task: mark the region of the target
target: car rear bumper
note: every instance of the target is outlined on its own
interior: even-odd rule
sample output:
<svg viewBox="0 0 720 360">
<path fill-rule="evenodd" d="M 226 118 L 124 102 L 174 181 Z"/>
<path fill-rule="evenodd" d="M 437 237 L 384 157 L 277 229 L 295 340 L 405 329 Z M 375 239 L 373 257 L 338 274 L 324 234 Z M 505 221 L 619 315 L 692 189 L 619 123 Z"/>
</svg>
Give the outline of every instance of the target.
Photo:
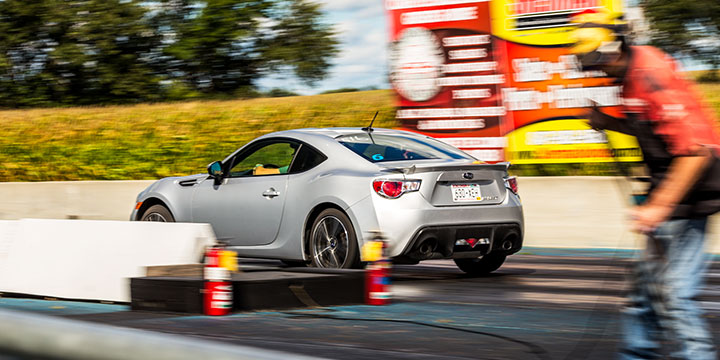
<svg viewBox="0 0 720 360">
<path fill-rule="evenodd" d="M 458 258 L 476 258 L 492 252 L 509 255 L 517 252 L 522 248 L 523 240 L 522 226 L 517 223 L 507 223 L 503 224 L 474 224 L 443 226 L 430 226 L 419 229 L 412 237 L 398 257 L 412 262 L 431 259 Z M 475 245 L 469 245 L 467 240 Z"/>
<path fill-rule="evenodd" d="M 494 235 L 504 233 L 507 226 L 512 225 L 521 241 L 524 234 L 524 224 L 522 204 L 516 195 L 507 196 L 502 203 L 493 205 L 461 206 L 448 206 L 440 207 L 431 205 L 423 198 L 412 193 L 395 200 L 380 199 L 379 196 L 370 196 L 370 213 L 374 214 L 375 223 L 360 223 L 360 229 L 364 232 L 374 228 L 380 230 L 389 239 L 388 248 L 388 254 L 391 258 L 410 254 L 415 246 L 423 245 L 417 240 L 423 237 L 434 237 L 439 241 L 438 245 L 443 251 L 439 254 L 444 254 L 444 258 L 454 257 L 455 249 L 447 250 L 449 241 L 454 246 L 455 241 L 464 237 L 455 237 L 459 231 L 462 236 L 467 229 L 476 229 L 478 234 L 487 233 L 491 228 Z M 502 241 L 486 234 L 482 238 L 492 239 L 497 244 L 502 245 Z"/>
</svg>

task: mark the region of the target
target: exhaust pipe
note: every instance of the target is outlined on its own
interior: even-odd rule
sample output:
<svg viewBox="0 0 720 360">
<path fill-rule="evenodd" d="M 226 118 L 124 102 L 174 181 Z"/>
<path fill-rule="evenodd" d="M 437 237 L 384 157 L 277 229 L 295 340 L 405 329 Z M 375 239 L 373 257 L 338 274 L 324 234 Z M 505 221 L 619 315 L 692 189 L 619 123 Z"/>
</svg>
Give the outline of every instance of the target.
<svg viewBox="0 0 720 360">
<path fill-rule="evenodd" d="M 426 257 L 430 256 L 436 249 L 437 245 L 437 241 L 435 239 L 431 238 L 422 242 L 418 248 L 418 252 L 421 256 Z"/>
<path fill-rule="evenodd" d="M 508 250 L 512 249 L 513 245 L 513 242 L 510 240 L 504 240 L 501 246 L 502 249 L 507 251 Z"/>
<path fill-rule="evenodd" d="M 514 244 L 519 237 L 519 236 L 516 232 L 512 231 L 506 235 L 500 245 L 500 248 L 505 251 L 509 251 L 513 248 Z"/>
</svg>

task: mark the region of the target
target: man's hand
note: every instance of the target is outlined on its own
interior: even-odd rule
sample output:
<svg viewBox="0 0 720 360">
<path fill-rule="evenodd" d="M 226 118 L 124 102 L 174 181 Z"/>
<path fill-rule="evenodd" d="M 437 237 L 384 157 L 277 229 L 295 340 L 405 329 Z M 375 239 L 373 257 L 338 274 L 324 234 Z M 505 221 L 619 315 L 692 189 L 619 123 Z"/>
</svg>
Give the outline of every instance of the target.
<svg viewBox="0 0 720 360">
<path fill-rule="evenodd" d="M 591 100 L 592 106 L 586 111 L 585 116 L 590 126 L 595 130 L 610 130 L 627 134 L 631 134 L 631 130 L 625 123 L 625 119 L 616 118 L 603 112 L 596 102 Z"/>
<path fill-rule="evenodd" d="M 667 220 L 671 215 L 674 207 L 656 204 L 648 204 L 646 205 L 637 206 L 630 210 L 631 228 L 633 231 L 645 234 L 653 232 L 661 223 Z"/>
<path fill-rule="evenodd" d="M 633 208 L 630 212 L 633 230 L 643 233 L 649 233 L 656 229 L 660 223 L 670 218 L 675 208 L 685 197 L 712 161 L 713 155 L 709 148 L 701 146 L 696 146 L 690 151 L 692 156 L 680 156 L 673 159 L 664 180 L 651 193 L 649 198 L 643 205 Z"/>
<path fill-rule="evenodd" d="M 591 108 L 587 111 L 585 116 L 587 117 L 588 122 L 592 129 L 597 130 L 603 130 L 608 128 L 608 118 L 609 116 L 603 113 L 598 106 L 596 102 L 593 101 Z"/>
</svg>

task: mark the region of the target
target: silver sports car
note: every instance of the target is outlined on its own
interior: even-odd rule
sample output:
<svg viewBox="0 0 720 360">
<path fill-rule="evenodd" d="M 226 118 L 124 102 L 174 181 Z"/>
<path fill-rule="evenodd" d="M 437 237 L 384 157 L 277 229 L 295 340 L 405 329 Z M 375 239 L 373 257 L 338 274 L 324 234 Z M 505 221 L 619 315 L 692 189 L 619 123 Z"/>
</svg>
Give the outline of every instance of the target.
<svg viewBox="0 0 720 360">
<path fill-rule="evenodd" d="M 140 193 L 130 220 L 210 223 L 218 239 L 243 256 L 279 259 L 291 264 L 310 264 L 317 267 L 348 268 L 359 266 L 363 260 L 359 250 L 375 231 L 380 231 L 387 239 L 387 255 L 397 262 L 414 263 L 429 259 L 453 259 L 461 270 L 475 274 L 489 273 L 500 267 L 507 256 L 521 250 L 523 238 L 523 213 L 515 178 L 507 175 L 508 164 L 484 164 L 460 150 L 435 139 L 410 132 L 368 128 L 325 128 L 282 131 L 262 136 L 247 144 L 223 160 L 211 163 L 206 174 L 161 179 Z"/>
</svg>

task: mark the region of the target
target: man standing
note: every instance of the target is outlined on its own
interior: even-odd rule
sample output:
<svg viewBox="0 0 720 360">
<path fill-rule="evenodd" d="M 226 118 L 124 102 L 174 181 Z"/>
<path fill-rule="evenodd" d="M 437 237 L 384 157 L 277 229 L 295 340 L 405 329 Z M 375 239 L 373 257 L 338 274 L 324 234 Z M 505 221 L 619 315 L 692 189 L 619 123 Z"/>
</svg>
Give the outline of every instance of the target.
<svg viewBox="0 0 720 360">
<path fill-rule="evenodd" d="M 572 18 L 578 27 L 573 31 L 575 43 L 571 51 L 578 56 L 584 70 L 602 70 L 622 85 L 623 111 L 626 117 L 621 119 L 607 115 L 595 106 L 587 116 L 592 128 L 613 130 L 636 136 L 651 177 L 651 185 L 647 198 L 631 210 L 632 229 L 647 237 L 647 245 L 641 260 L 636 263 L 635 280 L 622 316 L 624 339 L 620 353 L 622 359 L 661 359 L 663 339 L 675 345 L 671 357 L 697 360 L 716 359 L 712 336 L 699 308 L 693 299 L 701 289 L 707 263 L 704 251 L 707 217 L 720 210 L 720 136 L 715 128 L 715 119 L 703 106 L 688 82 L 679 75 L 671 58 L 657 49 L 649 46 L 630 46 L 624 38 L 625 26 L 610 13 L 586 11 Z"/>
</svg>

